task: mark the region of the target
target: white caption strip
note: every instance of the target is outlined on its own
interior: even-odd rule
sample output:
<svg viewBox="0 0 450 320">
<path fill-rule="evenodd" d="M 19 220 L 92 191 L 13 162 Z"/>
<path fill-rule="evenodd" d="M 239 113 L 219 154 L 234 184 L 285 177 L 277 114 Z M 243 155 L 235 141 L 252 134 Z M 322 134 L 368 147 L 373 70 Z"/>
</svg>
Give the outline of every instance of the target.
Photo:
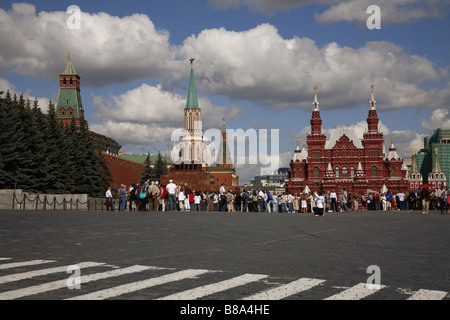
<svg viewBox="0 0 450 320">
<path fill-rule="evenodd" d="M 267 275 L 246 274 L 227 280 L 213 284 L 203 286 L 182 292 L 171 295 L 158 299 L 159 300 L 193 300 L 197 299 L 233 288 L 253 282 L 258 281 L 264 278 L 267 278 Z"/>
<path fill-rule="evenodd" d="M 369 285 L 365 283 L 361 283 L 344 291 L 338 294 L 337 294 L 325 299 L 326 300 L 359 300 L 364 298 L 375 293 L 385 287 L 381 285 L 377 286 L 373 285 Z"/>
<path fill-rule="evenodd" d="M 173 282 L 189 278 L 194 278 L 199 275 L 213 271 L 205 270 L 190 269 L 166 275 L 159 277 L 131 283 L 99 291 L 89 294 L 83 295 L 69 299 L 67 300 L 102 300 L 114 297 L 149 288 L 155 286 L 171 282 Z"/>
<path fill-rule="evenodd" d="M 304 291 L 308 290 L 326 281 L 324 280 L 315 279 L 309 278 L 303 278 L 285 285 L 280 286 L 266 291 L 264 291 L 255 295 L 244 298 L 243 300 L 280 300 L 287 297 L 298 293 Z"/>
<path fill-rule="evenodd" d="M 0 284 L 3 284 L 21 280 L 28 279 L 40 276 L 46 275 L 63 272 L 67 272 L 68 266 L 63 266 L 61 267 L 50 268 L 33 271 L 21 273 L 14 274 L 0 277 Z M 81 269 L 100 266 L 105 265 L 105 263 L 84 262 L 75 265 Z"/>
<path fill-rule="evenodd" d="M 0 264 L 0 270 L 8 269 L 13 268 L 25 266 L 29 266 L 42 264 L 55 262 L 56 261 L 40 260 L 31 260 L 33 261 L 29 261 L 14 263 L 4 264 Z"/>
<path fill-rule="evenodd" d="M 440 291 L 430 290 L 421 289 L 418 291 L 410 297 L 409 296 L 408 300 L 441 300 L 445 298 L 448 293 L 443 291 Z"/>
<path fill-rule="evenodd" d="M 0 300 L 8 300 L 17 299 L 23 297 L 37 294 L 60 289 L 67 287 L 67 279 L 43 284 L 21 289 L 5 292 L 0 294 Z M 82 286 L 86 283 L 99 280 L 123 275 L 142 271 L 152 269 L 152 267 L 140 266 L 132 266 L 132 267 L 105 272 L 87 275 L 80 277 L 80 282 Z"/>
</svg>

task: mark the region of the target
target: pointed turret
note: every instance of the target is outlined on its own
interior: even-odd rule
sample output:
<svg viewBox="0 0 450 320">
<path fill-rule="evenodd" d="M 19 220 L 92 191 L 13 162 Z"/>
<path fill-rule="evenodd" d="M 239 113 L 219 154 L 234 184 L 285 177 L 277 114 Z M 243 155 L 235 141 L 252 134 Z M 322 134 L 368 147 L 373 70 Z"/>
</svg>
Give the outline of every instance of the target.
<svg viewBox="0 0 450 320">
<path fill-rule="evenodd" d="M 57 110 L 57 116 L 64 125 L 69 125 L 74 117 L 75 120 L 78 126 L 83 116 L 84 118 L 84 110 L 81 97 L 80 76 L 76 72 L 69 54 L 67 56 L 68 61 L 63 73 L 59 75 L 60 81 L 60 87 L 58 97 Z"/>
<path fill-rule="evenodd" d="M 396 160 L 400 159 L 400 158 L 397 152 L 393 142 L 393 137 L 391 137 L 391 147 L 389 148 L 389 152 L 387 156 L 387 160 L 389 161 L 393 159 Z"/>
<path fill-rule="evenodd" d="M 379 133 L 379 119 L 377 113 L 376 106 L 376 102 L 374 98 L 374 85 L 372 84 L 371 86 L 372 98 L 370 102 L 369 101 L 370 105 L 369 115 L 367 120 L 368 126 L 368 133 Z"/>
<path fill-rule="evenodd" d="M 195 59 L 191 57 L 190 62 L 191 60 L 191 69 L 189 85 L 187 101 L 186 105 L 186 109 L 199 109 L 199 108 L 196 85 L 194 71 L 194 63 Z"/>
<path fill-rule="evenodd" d="M 227 134 L 226 123 L 224 119 L 223 120 L 223 124 L 221 136 L 221 141 L 217 159 L 216 164 L 217 166 L 222 167 L 232 167 L 232 162 L 228 144 L 227 141 Z"/>
<path fill-rule="evenodd" d="M 435 156 L 434 158 L 432 172 L 434 173 L 438 173 L 442 172 L 438 155 L 438 148 L 435 148 Z"/>
<path fill-rule="evenodd" d="M 414 148 L 413 151 L 412 162 L 411 173 L 418 173 L 418 169 L 415 150 Z"/>
<path fill-rule="evenodd" d="M 317 98 L 318 86 L 315 86 L 314 88 L 315 98 L 314 96 L 313 109 L 311 122 L 311 135 L 321 135 L 322 133 L 321 128 L 322 124 L 322 120 L 320 114 L 318 96 Z"/>
</svg>

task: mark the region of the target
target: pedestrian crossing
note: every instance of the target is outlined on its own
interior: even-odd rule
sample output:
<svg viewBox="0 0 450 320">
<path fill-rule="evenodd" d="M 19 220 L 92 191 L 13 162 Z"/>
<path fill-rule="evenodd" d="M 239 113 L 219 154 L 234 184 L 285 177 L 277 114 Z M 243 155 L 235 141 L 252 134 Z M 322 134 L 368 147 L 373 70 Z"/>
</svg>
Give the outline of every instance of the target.
<svg viewBox="0 0 450 320">
<path fill-rule="evenodd" d="M 132 265 L 123 267 L 113 266 L 100 262 L 81 262 L 68 265 L 58 265 L 59 261 L 47 260 L 13 261 L 14 259 L 0 257 L 0 300 L 34 299 L 71 300 L 141 299 L 152 300 L 238 300 L 289 300 L 298 299 L 302 294 L 315 291 L 313 300 L 348 300 L 377 299 L 377 295 L 390 287 L 383 285 L 378 286 L 359 283 L 349 287 L 337 287 L 325 279 L 303 278 L 294 280 L 280 279 L 268 275 L 247 273 L 240 275 L 218 270 L 194 269 L 179 270 L 154 266 Z M 441 300 L 450 298 L 447 291 L 417 289 L 402 293 L 403 300 Z M 80 270 L 78 281 L 80 289 L 70 288 L 75 273 L 71 273 L 74 266 Z M 389 299 L 385 294 L 378 299 Z"/>
</svg>

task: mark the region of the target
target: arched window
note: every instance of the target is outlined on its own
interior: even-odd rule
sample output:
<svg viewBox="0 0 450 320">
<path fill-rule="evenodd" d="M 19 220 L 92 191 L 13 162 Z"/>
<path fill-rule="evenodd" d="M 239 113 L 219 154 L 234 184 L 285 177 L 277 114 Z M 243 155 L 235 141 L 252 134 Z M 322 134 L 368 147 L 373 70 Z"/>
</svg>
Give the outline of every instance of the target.
<svg viewBox="0 0 450 320">
<path fill-rule="evenodd" d="M 352 178 L 355 176 L 355 167 L 352 166 L 350 170 L 350 174 Z"/>
<path fill-rule="evenodd" d="M 66 110 L 63 108 L 61 108 L 60 111 L 60 115 L 62 116 L 66 114 Z"/>
<path fill-rule="evenodd" d="M 67 83 L 66 78 L 63 78 L 63 84 L 66 85 Z"/>
<path fill-rule="evenodd" d="M 319 167 L 315 167 L 314 170 L 314 176 L 315 178 L 319 178 Z"/>
<path fill-rule="evenodd" d="M 339 167 L 336 167 L 336 176 L 338 179 L 339 175 Z"/>
<path fill-rule="evenodd" d="M 348 169 L 345 165 L 342 169 L 342 176 L 343 178 L 347 178 L 348 176 Z"/>
<path fill-rule="evenodd" d="M 372 166 L 371 170 L 372 176 L 373 177 L 377 177 L 377 168 L 376 166 Z"/>
<path fill-rule="evenodd" d="M 73 79 L 71 77 L 70 82 L 70 84 L 73 85 Z"/>
<path fill-rule="evenodd" d="M 395 177 L 395 173 L 396 173 L 394 168 L 393 170 L 392 168 L 392 177 Z"/>
</svg>

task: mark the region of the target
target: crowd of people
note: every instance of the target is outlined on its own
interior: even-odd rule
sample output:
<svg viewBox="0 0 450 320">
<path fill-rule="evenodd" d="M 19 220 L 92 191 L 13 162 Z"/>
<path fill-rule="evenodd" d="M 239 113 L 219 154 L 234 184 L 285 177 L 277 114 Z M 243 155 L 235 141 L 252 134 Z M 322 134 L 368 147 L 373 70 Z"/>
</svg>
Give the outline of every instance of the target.
<svg viewBox="0 0 450 320">
<path fill-rule="evenodd" d="M 238 212 L 259 212 L 312 213 L 316 216 L 322 216 L 326 212 L 350 212 L 374 211 L 419 210 L 424 214 L 428 214 L 430 210 L 438 210 L 442 213 L 447 213 L 450 206 L 450 192 L 447 187 L 434 190 L 427 188 L 409 192 L 400 192 L 392 194 L 388 191 L 384 193 L 371 192 L 362 194 L 348 192 L 345 187 L 339 192 L 332 191 L 324 192 L 320 190 L 313 192 L 304 192 L 300 194 L 292 194 L 288 192 L 278 194 L 260 189 L 256 190 L 244 190 L 237 192 L 227 189 L 224 183 L 217 192 L 208 192 L 192 190 L 186 185 L 176 185 L 171 179 L 168 185 L 161 185 L 149 180 L 142 184 L 132 184 L 129 188 L 122 184 L 118 192 L 119 211 L 215 211 Z M 105 207 L 109 210 L 114 211 L 114 197 L 110 187 L 106 193 Z"/>
</svg>

